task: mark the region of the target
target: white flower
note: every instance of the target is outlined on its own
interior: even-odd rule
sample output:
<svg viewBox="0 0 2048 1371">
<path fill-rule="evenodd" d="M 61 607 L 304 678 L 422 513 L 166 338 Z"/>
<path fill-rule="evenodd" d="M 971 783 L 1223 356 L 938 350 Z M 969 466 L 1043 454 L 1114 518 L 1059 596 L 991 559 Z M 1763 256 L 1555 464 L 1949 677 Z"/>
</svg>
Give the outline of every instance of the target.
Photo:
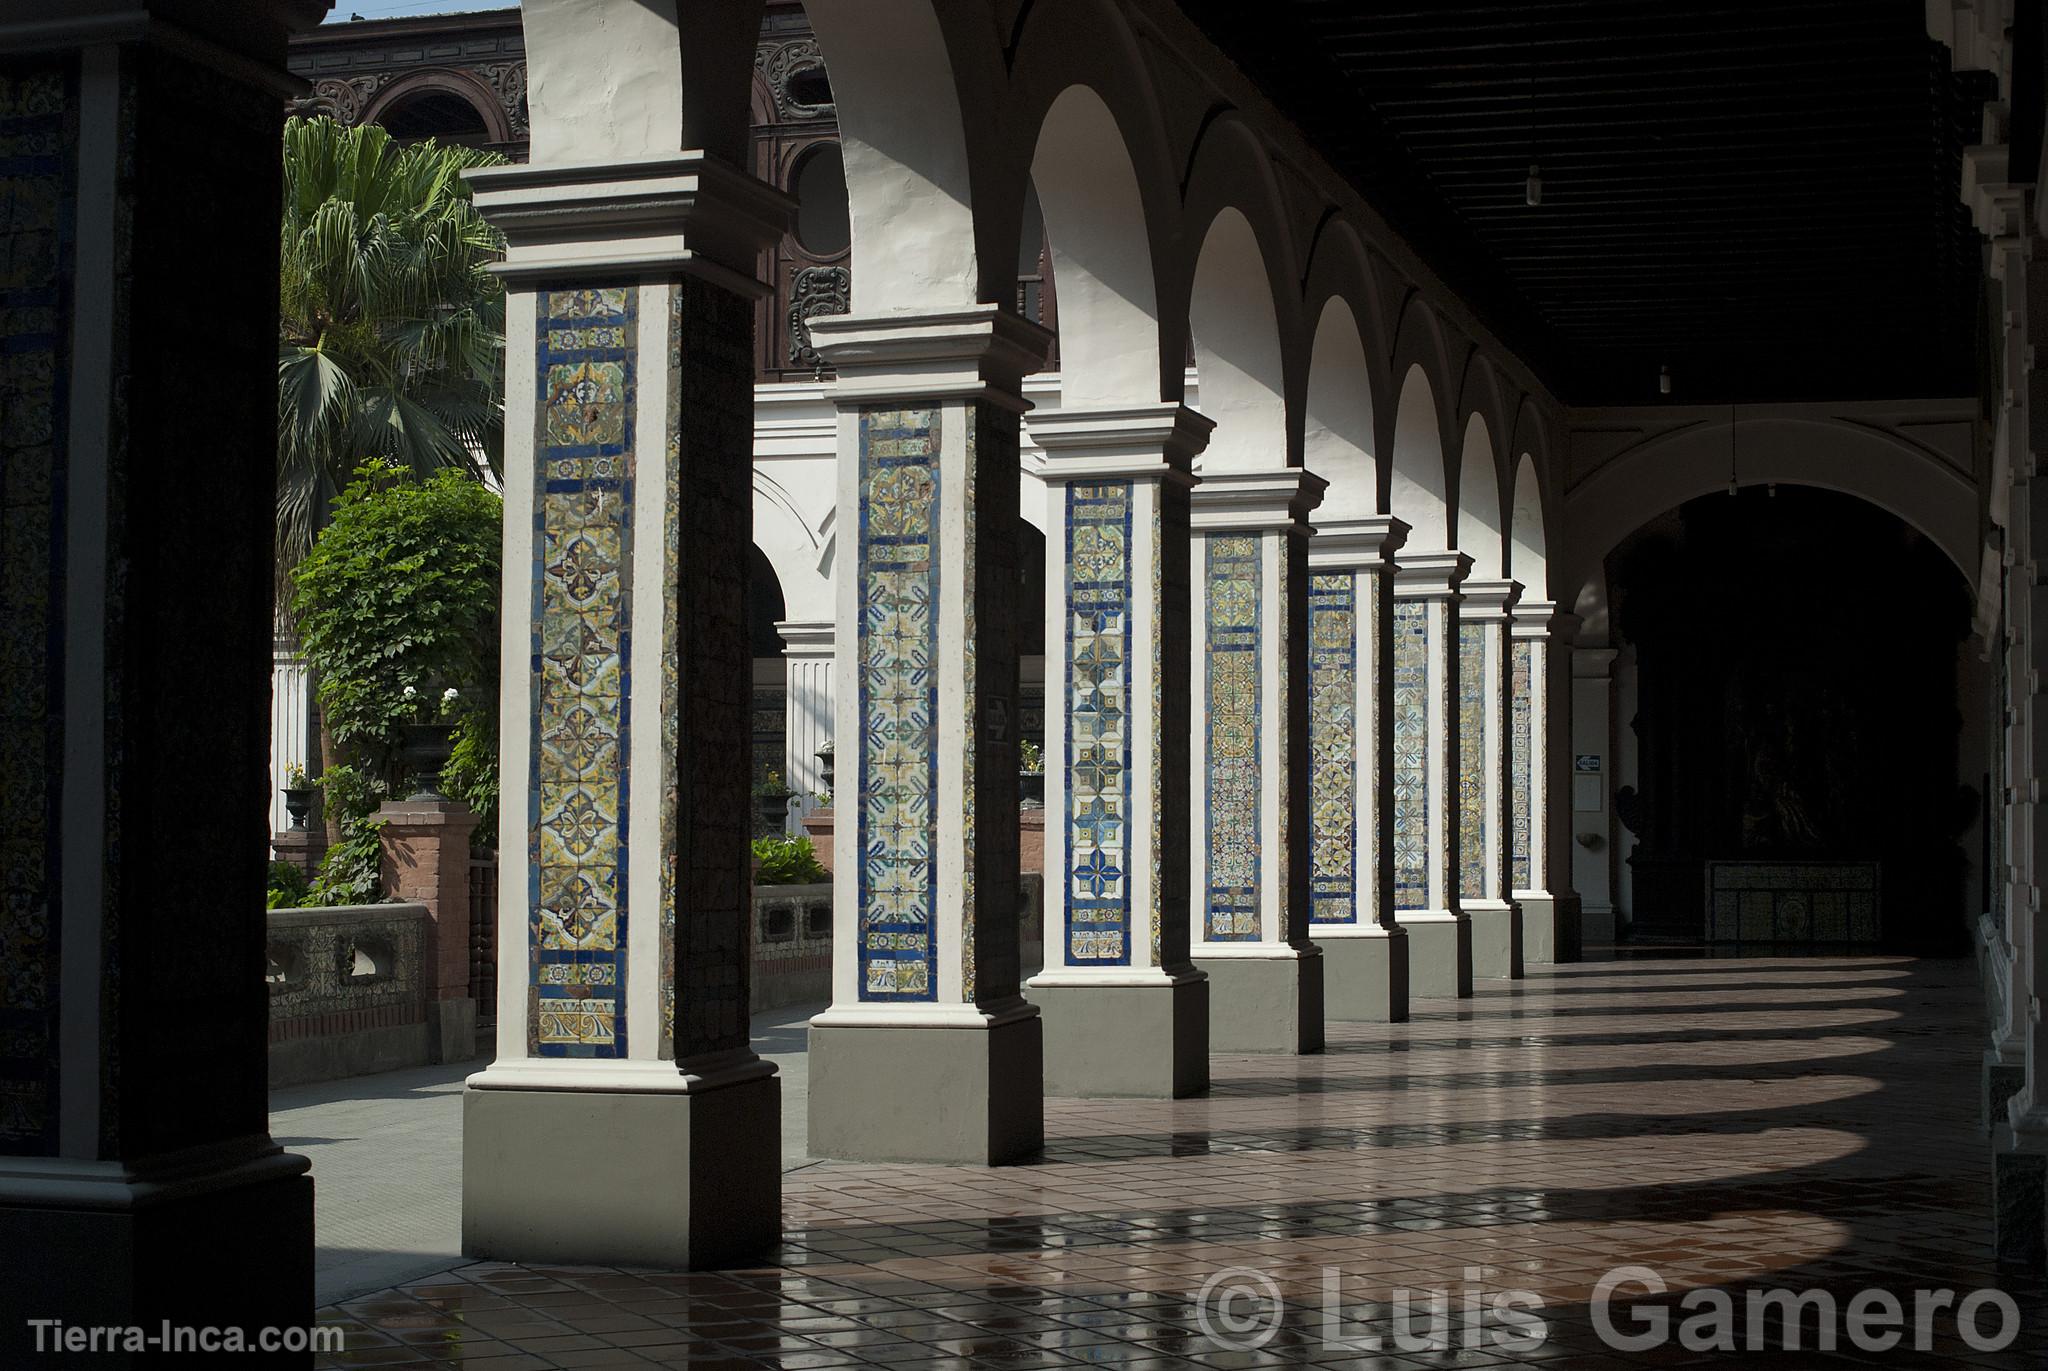
<svg viewBox="0 0 2048 1371">
<path fill-rule="evenodd" d="M 458 697 L 458 690 L 451 686 L 445 690 L 442 696 L 442 704 L 445 706 L 454 702 Z"/>
<path fill-rule="evenodd" d="M 417 694 L 415 687 L 411 685 L 406 685 L 403 690 L 403 698 L 409 700 L 413 699 Z"/>
</svg>

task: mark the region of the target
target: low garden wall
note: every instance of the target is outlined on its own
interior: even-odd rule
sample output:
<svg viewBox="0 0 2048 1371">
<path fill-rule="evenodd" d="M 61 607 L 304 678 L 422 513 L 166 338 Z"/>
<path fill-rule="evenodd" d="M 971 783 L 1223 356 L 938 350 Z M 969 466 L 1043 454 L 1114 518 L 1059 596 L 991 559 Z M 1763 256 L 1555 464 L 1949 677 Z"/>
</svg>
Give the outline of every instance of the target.
<svg viewBox="0 0 2048 1371">
<path fill-rule="evenodd" d="M 270 1001 L 269 1050 L 270 1085 L 276 1087 L 425 1065 L 433 1058 L 424 970 L 430 917 L 424 904 L 390 904 L 274 910 L 267 915 L 266 976 Z"/>
</svg>

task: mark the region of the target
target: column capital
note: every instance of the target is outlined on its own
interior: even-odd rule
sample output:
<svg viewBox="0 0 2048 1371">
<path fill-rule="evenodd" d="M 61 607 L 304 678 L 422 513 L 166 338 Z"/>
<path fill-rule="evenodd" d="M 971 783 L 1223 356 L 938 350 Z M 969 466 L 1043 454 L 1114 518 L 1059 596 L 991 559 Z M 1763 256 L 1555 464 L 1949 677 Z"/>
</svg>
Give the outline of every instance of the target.
<svg viewBox="0 0 2048 1371">
<path fill-rule="evenodd" d="M 1308 516 L 1320 503 L 1328 482 L 1304 469 L 1289 467 L 1256 471 L 1220 471 L 1204 473 L 1191 494 L 1192 526 L 1196 533 L 1279 530 L 1308 536 Z"/>
<path fill-rule="evenodd" d="M 1512 636 L 1518 639 L 1552 639 L 1568 644 L 1582 621 L 1577 615 L 1561 610 L 1555 601 L 1523 599 L 1514 604 L 1511 612 Z"/>
<path fill-rule="evenodd" d="M 1468 554 L 1454 551 L 1403 553 L 1398 559 L 1395 581 L 1396 593 L 1400 598 L 1447 598 L 1457 593 L 1472 567 L 1472 559 Z"/>
<path fill-rule="evenodd" d="M 815 349 L 839 374 L 829 393 L 843 411 L 879 401 L 914 399 L 986 400 L 1020 413 L 1029 406 L 1021 397 L 1022 377 L 1043 367 L 1053 337 L 1048 331 L 992 304 L 979 304 L 956 310 L 863 316 L 816 316 L 808 322 Z"/>
<path fill-rule="evenodd" d="M 814 621 L 776 621 L 775 627 L 784 644 L 785 657 L 799 658 L 823 656 L 830 657 L 835 650 L 836 624 L 833 620 Z"/>
<path fill-rule="evenodd" d="M 586 285 L 594 281 L 668 278 L 680 274 L 699 276 L 737 294 L 759 299 L 771 289 L 753 275 L 759 249 L 782 238 L 794 220 L 794 199 L 700 149 L 656 156 L 585 163 L 532 163 L 476 168 L 466 172 L 480 213 L 507 236 L 507 259 L 491 269 L 510 285 Z"/>
<path fill-rule="evenodd" d="M 1520 583 L 1510 580 L 1466 580 L 1459 587 L 1461 595 L 1461 615 L 1467 620 L 1508 621 L 1523 589 Z"/>
<path fill-rule="evenodd" d="M 1392 569 L 1395 554 L 1404 544 L 1410 528 L 1403 520 L 1389 516 L 1372 516 L 1367 518 L 1318 522 L 1307 553 L 1311 568 L 1327 570 L 1345 569 L 1382 570 Z"/>
<path fill-rule="evenodd" d="M 1050 484 L 1086 480 L 1142 479 L 1172 477 L 1191 485 L 1193 459 L 1205 448 L 1215 422 L 1180 403 L 1162 403 L 1113 408 L 1036 410 L 1028 422 L 1029 438 L 1044 450 L 1046 461 L 1040 477 Z"/>
</svg>

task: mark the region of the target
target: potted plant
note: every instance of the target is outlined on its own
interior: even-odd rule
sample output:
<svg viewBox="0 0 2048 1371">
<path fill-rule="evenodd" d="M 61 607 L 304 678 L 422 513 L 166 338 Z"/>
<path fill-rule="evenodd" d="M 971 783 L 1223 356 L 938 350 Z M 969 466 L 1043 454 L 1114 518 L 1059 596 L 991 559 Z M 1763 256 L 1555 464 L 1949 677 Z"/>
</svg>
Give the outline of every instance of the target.
<svg viewBox="0 0 2048 1371">
<path fill-rule="evenodd" d="M 444 799 L 439 790 L 440 777 L 452 754 L 458 724 L 452 717 L 459 700 L 459 690 L 451 686 L 442 691 L 437 705 L 430 703 L 427 695 L 409 685 L 404 688 L 404 698 L 413 711 L 413 717 L 402 725 L 401 758 L 413 789 L 406 799 L 416 801 Z"/>
<path fill-rule="evenodd" d="M 1019 751 L 1020 770 L 1019 779 L 1019 791 L 1020 807 L 1041 808 L 1044 803 L 1044 761 L 1042 748 L 1030 738 L 1020 740 Z"/>
<path fill-rule="evenodd" d="M 753 788 L 763 823 L 769 834 L 780 834 L 785 827 L 789 805 L 792 797 L 778 770 L 769 768 Z"/>
<path fill-rule="evenodd" d="M 314 787 L 303 766 L 295 763 L 288 768 L 281 791 L 290 820 L 291 831 L 302 831 L 307 827 L 314 791 Z"/>
</svg>

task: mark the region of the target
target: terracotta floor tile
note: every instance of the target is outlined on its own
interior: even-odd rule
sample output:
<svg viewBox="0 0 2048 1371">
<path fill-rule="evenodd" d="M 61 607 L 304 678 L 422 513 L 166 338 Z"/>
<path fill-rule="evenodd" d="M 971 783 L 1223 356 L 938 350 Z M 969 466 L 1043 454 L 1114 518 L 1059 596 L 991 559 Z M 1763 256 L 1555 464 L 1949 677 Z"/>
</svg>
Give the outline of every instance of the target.
<svg viewBox="0 0 2048 1371">
<path fill-rule="evenodd" d="M 1667 1285 L 1666 1306 L 1700 1286 L 1729 1290 L 1740 1314 L 1749 1288 L 1826 1289 L 1841 1301 L 1874 1284 L 1910 1301 L 1913 1288 L 1999 1286 L 2019 1304 L 2025 1332 L 2002 1352 L 1973 1352 L 1947 1326 L 1929 1351 L 1743 1352 L 1741 1366 L 2039 1367 L 2048 1363 L 2048 1299 L 2041 1274 L 1998 1268 L 1989 1249 L 1990 1148 L 1977 1125 L 1981 998 L 1971 965 L 1888 958 L 1705 960 L 1673 955 L 1537 969 L 1522 983 L 1482 982 L 1469 1002 L 1422 1001 L 1405 1025 L 1329 1025 L 1329 1051 L 1310 1058 L 1216 1056 L 1210 1095 L 1191 1101 L 1047 1101 L 1047 1149 L 1039 1164 L 992 1169 L 818 1163 L 785 1176 L 785 1242 L 774 1264 L 734 1273 L 667 1273 L 488 1262 L 322 1312 L 351 1331 L 336 1367 L 394 1364 L 466 1335 L 463 1365 L 645 1364 L 790 1368 L 1101 1365 L 1133 1370 L 1309 1365 L 1377 1371 L 1716 1366 L 1732 1359 L 1676 1345 L 1622 1353 L 1599 1338 L 1587 1304 L 1602 1275 L 1623 1264 L 1652 1268 Z M 1194 1297 L 1213 1278 L 1282 1299 L 1275 1333 L 1258 1348 L 1221 1345 Z M 1462 1301 L 1475 1288 L 1481 1313 L 1494 1293 L 1514 1289 L 1541 1300 L 1547 1337 L 1532 1350 L 1503 1349 L 1482 1321 L 1466 1339 Z M 1444 1291 L 1453 1347 L 1402 1351 L 1391 1301 L 1414 1290 L 1417 1327 L 1428 1326 L 1428 1291 Z M 1325 1322 L 1326 1268 L 1336 1272 L 1337 1323 Z M 1331 1328 L 1376 1350 L 1325 1341 Z"/>
</svg>

